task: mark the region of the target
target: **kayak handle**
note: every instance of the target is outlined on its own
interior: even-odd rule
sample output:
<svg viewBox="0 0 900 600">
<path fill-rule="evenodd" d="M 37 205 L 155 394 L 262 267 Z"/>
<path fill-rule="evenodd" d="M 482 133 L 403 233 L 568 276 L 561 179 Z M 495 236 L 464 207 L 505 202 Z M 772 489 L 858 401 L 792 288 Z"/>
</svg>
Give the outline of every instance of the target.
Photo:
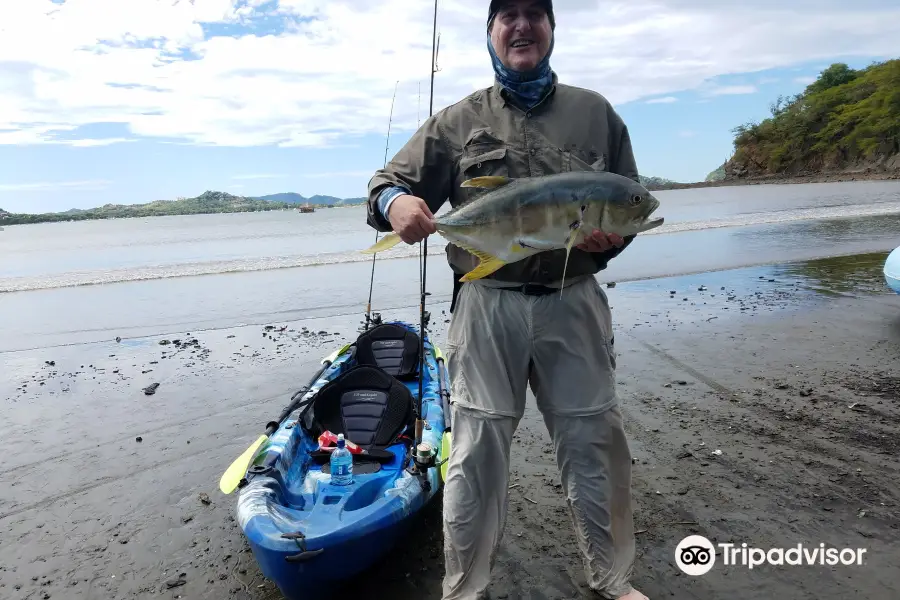
<svg viewBox="0 0 900 600">
<path fill-rule="evenodd" d="M 298 554 L 288 556 L 284 557 L 287 562 L 304 562 L 313 558 L 319 555 L 324 552 L 324 548 L 318 549 L 318 550 L 302 552 Z"/>
</svg>

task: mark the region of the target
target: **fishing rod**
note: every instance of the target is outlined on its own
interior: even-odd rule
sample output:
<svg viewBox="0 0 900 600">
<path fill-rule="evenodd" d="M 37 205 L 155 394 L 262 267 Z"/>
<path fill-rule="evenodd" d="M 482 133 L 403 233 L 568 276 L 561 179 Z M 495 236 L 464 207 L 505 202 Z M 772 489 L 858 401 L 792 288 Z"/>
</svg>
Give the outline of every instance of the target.
<svg viewBox="0 0 900 600">
<path fill-rule="evenodd" d="M 366 312 L 364 331 L 368 331 L 371 321 L 371 307 L 374 281 L 375 263 L 376 253 L 373 253 L 370 280 L 370 286 Z M 384 164 L 386 168 L 389 145 L 392 116 L 397 89 L 399 83 L 399 79 L 395 84 L 395 88 L 391 104 L 385 149 Z M 378 242 L 379 233 L 376 229 L 375 236 L 375 243 Z"/>
<path fill-rule="evenodd" d="M 415 449 L 421 444 L 424 427 L 424 421 L 422 417 L 423 391 L 423 382 L 425 371 L 425 351 L 424 347 L 426 312 L 425 305 L 427 293 L 426 288 L 427 262 L 427 235 L 420 243 L 420 334 L 419 338 L 420 372 L 418 380 L 418 399 L 417 416 L 415 432 Z M 434 6 L 432 50 L 430 72 L 429 117 L 433 116 L 434 86 L 434 79 L 437 63 L 437 22 L 438 0 L 434 0 Z"/>
</svg>

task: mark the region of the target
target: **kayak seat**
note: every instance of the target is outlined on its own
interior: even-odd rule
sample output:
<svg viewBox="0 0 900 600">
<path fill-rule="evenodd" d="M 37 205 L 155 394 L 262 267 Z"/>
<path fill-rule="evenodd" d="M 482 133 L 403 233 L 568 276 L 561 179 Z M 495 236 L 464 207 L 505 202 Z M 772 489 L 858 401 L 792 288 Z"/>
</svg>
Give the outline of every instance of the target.
<svg viewBox="0 0 900 600">
<path fill-rule="evenodd" d="M 385 323 L 363 332 L 356 340 L 356 353 L 354 359 L 357 364 L 375 366 L 402 381 L 414 380 L 418 375 L 420 356 L 419 352 L 420 339 L 417 333 L 397 324 Z"/>
<path fill-rule="evenodd" d="M 314 416 L 311 433 L 317 437 L 326 430 L 338 434 L 343 433 L 346 438 L 366 450 L 383 449 L 397 441 L 398 437 L 415 424 L 415 403 L 412 393 L 406 385 L 379 367 L 368 365 L 356 365 L 322 387 L 317 394 L 312 407 Z"/>
</svg>

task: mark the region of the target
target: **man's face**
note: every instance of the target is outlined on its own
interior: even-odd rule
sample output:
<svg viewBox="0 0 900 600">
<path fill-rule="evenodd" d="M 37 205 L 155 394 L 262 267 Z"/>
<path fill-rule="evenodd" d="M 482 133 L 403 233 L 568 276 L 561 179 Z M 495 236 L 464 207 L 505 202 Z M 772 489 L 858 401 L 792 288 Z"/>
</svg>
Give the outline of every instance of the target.
<svg viewBox="0 0 900 600">
<path fill-rule="evenodd" d="M 519 71 L 527 71 L 533 69 L 543 58 L 549 50 L 552 31 L 547 13 L 537 0 L 510 0 L 496 13 L 490 33 L 494 49 L 501 62 L 508 68 Z"/>
</svg>

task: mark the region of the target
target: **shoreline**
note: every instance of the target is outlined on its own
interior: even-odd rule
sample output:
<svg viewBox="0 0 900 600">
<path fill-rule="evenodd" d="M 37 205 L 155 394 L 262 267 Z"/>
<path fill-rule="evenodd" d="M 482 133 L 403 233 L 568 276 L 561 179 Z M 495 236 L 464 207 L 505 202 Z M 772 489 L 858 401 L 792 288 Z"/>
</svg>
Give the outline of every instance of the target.
<svg viewBox="0 0 900 600">
<path fill-rule="evenodd" d="M 887 598 L 900 573 L 891 551 L 900 541 L 900 448 L 893 433 L 900 420 L 900 297 L 886 292 L 875 262 L 862 257 L 808 264 L 787 263 L 770 270 L 735 269 L 603 286 L 612 306 L 618 357 L 618 390 L 634 463 L 633 490 L 638 550 L 633 584 L 653 598 L 731 597 L 752 600 L 812 594 L 819 598 Z M 0 383 L 6 418 L 0 426 L 0 447 L 9 458 L 0 471 L 11 484 L 0 489 L 0 538 L 16 541 L 0 549 L 0 596 L 16 600 L 47 595 L 75 600 L 100 597 L 276 600 L 281 596 L 259 571 L 233 518 L 235 497 L 218 493 L 217 479 L 314 371 L 320 358 L 355 335 L 358 318 L 319 317 L 258 324 L 6 353 L 9 377 Z M 526 412 L 513 441 L 508 519 L 491 592 L 496 598 L 556 600 L 588 597 L 551 446 L 530 392 Z M 440 497 L 416 519 L 419 538 L 347 585 L 347 596 L 438 600 L 443 576 Z M 674 545 L 692 532 L 719 542 L 764 548 L 805 546 L 862 547 L 869 549 L 860 567 L 716 567 L 703 578 L 684 577 L 674 564 Z M 445 343 L 449 302 L 429 301 L 434 341 Z M 417 320 L 418 307 L 381 311 L 384 317 Z M 153 382 L 162 384 L 151 397 L 141 391 Z"/>
<path fill-rule="evenodd" d="M 187 216 L 225 214 L 235 214 L 281 212 L 296 212 L 300 214 L 312 214 L 316 211 L 366 206 L 360 202 L 352 204 L 328 205 L 313 205 L 313 213 L 303 213 L 298 209 L 301 205 L 285 207 L 279 206 L 268 208 L 261 208 L 250 210 L 223 210 L 204 212 L 189 211 L 164 214 L 155 214 L 133 215 L 101 217 L 69 218 L 57 218 L 66 213 L 6 213 L 12 217 L 24 215 L 29 216 L 37 216 L 50 215 L 50 218 L 28 222 L 16 223 L 10 223 L 11 218 L 0 219 L 0 226 L 7 227 L 26 225 L 34 225 L 56 223 L 66 223 L 86 221 L 100 221 Z M 90 209 L 82 209 L 88 211 L 97 209 L 98 207 Z"/>
<path fill-rule="evenodd" d="M 685 183 L 678 183 L 662 186 L 653 186 L 647 189 L 654 191 L 716 187 L 792 184 L 833 183 L 864 181 L 887 181 L 900 180 L 900 170 L 887 170 L 867 168 L 859 171 L 845 171 L 827 172 L 798 175 L 774 175 L 728 179 L 718 181 Z"/>
</svg>

